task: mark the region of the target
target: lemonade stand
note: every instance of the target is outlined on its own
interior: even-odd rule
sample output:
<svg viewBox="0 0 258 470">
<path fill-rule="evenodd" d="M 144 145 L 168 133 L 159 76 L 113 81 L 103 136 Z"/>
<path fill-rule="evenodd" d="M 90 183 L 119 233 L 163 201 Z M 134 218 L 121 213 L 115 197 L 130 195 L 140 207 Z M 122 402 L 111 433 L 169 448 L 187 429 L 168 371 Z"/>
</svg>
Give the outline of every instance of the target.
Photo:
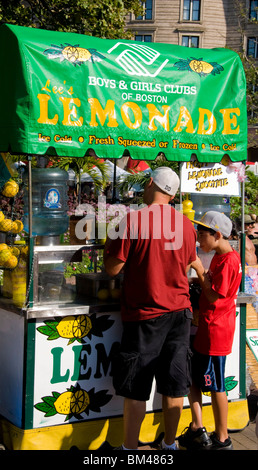
<svg viewBox="0 0 258 470">
<path fill-rule="evenodd" d="M 113 394 L 111 358 L 120 342 L 121 324 L 118 299 L 110 298 L 101 300 L 96 298 L 97 283 L 104 282 L 109 290 L 119 287 L 120 279 L 111 280 L 99 270 L 101 245 L 86 242 L 85 232 L 80 245 L 63 245 L 59 243 L 59 233 L 52 234 L 53 218 L 45 215 L 49 207 L 44 205 L 45 231 L 43 244 L 37 232 L 33 179 L 32 156 L 72 156 L 80 158 L 86 155 L 94 155 L 101 158 L 129 156 L 139 160 L 153 160 L 161 153 L 170 161 L 190 162 L 192 158 L 201 163 L 214 164 L 226 158 L 228 162 L 241 162 L 246 159 L 247 145 L 246 87 L 244 72 L 238 55 L 226 49 L 194 50 L 168 44 L 146 44 L 125 40 L 107 40 L 70 33 L 56 32 L 3 24 L 0 28 L 0 56 L 3 67 L 0 76 L 1 103 L 0 108 L 0 149 L 3 161 L 1 191 L 13 187 L 7 152 L 22 156 L 27 163 L 28 223 L 28 243 L 22 248 L 7 240 L 9 231 L 2 228 L 7 246 L 7 259 L 2 258 L 2 272 L 12 273 L 16 255 L 25 275 L 25 300 L 20 304 L 0 293 L 0 347 L 1 351 L 0 432 L 1 440 L 8 449 L 47 450 L 79 448 L 96 450 L 104 443 L 111 446 L 119 445 L 122 433 L 123 399 Z M 245 299 L 239 294 L 237 310 L 238 318 L 233 352 L 228 362 L 227 387 L 229 402 L 229 428 L 241 429 L 249 422 L 245 396 Z M 143 442 L 153 442 L 163 430 L 161 402 L 154 385 L 140 437 Z M 68 263 L 82 261 L 86 255 L 91 259 L 93 268 L 90 274 L 76 280 L 76 286 L 68 285 L 64 275 L 64 266 Z M 50 186 L 52 208 L 55 213 L 64 209 L 57 196 L 57 184 L 55 180 Z M 206 396 L 207 404 L 204 408 L 204 418 L 208 431 L 213 427 L 210 399 Z M 189 405 L 186 397 L 179 432 L 189 423 Z M 20 232 L 19 223 L 11 229 Z"/>
</svg>

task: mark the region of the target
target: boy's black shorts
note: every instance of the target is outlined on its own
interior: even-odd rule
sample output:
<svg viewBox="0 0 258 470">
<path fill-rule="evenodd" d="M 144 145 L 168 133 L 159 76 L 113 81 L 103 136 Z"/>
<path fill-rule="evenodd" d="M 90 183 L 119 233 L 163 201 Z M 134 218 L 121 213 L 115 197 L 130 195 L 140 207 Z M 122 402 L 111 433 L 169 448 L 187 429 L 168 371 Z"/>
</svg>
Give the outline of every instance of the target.
<svg viewBox="0 0 258 470">
<path fill-rule="evenodd" d="M 189 342 L 192 314 L 190 310 L 186 309 L 181 311 L 173 312 L 168 313 L 153 319 L 136 322 L 124 322 L 123 327 L 123 332 L 120 349 L 118 353 L 113 359 L 112 369 L 113 373 L 113 383 L 117 394 L 129 398 L 141 401 L 147 401 L 150 395 L 153 379 L 155 376 L 157 387 L 157 392 L 165 396 L 176 397 L 182 397 L 188 394 L 191 383 L 190 374 L 190 353 Z"/>
</svg>

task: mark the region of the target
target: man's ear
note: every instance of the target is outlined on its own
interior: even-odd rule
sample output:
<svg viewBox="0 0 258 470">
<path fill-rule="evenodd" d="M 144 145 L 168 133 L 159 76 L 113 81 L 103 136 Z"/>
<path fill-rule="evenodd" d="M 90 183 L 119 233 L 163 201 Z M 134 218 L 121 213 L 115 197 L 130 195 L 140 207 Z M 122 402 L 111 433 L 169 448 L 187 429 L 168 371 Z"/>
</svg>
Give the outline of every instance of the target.
<svg viewBox="0 0 258 470">
<path fill-rule="evenodd" d="M 151 186 L 153 182 L 153 178 L 151 176 L 150 178 L 147 186 Z"/>
</svg>

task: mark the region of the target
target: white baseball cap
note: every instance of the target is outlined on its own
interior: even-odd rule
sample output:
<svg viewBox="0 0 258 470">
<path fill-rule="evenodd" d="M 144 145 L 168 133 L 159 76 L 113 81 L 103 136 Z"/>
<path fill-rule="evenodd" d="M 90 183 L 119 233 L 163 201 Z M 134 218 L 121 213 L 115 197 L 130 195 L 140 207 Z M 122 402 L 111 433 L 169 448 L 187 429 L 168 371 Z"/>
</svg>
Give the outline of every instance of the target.
<svg viewBox="0 0 258 470">
<path fill-rule="evenodd" d="M 232 230 L 232 223 L 230 219 L 223 213 L 222 213 L 215 211 L 209 211 L 204 214 L 200 220 L 200 221 L 193 220 L 194 224 L 205 226 L 203 227 L 209 228 L 217 232 L 218 231 L 219 232 L 224 236 L 228 238 L 231 234 Z"/>
<path fill-rule="evenodd" d="M 180 183 L 178 175 L 169 167 L 158 167 L 153 171 L 152 175 L 153 181 L 160 189 L 166 193 L 171 196 L 175 195 L 179 187 L 179 183 Z"/>
</svg>

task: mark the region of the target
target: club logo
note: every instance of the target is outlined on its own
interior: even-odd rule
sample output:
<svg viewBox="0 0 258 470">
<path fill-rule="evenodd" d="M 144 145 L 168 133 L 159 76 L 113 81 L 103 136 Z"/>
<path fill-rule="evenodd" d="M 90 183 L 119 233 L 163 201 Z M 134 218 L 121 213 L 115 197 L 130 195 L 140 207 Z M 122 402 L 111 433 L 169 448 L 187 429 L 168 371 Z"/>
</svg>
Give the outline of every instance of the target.
<svg viewBox="0 0 258 470">
<path fill-rule="evenodd" d="M 109 55 L 115 48 L 123 49 L 120 53 L 115 60 L 129 75 L 133 75 L 147 77 L 156 77 L 163 68 L 164 68 L 168 61 L 167 58 L 157 69 L 157 65 L 155 68 L 155 63 L 161 54 L 148 46 L 143 45 L 135 43 L 136 44 L 131 44 L 118 42 L 110 49 L 108 51 Z"/>
</svg>

